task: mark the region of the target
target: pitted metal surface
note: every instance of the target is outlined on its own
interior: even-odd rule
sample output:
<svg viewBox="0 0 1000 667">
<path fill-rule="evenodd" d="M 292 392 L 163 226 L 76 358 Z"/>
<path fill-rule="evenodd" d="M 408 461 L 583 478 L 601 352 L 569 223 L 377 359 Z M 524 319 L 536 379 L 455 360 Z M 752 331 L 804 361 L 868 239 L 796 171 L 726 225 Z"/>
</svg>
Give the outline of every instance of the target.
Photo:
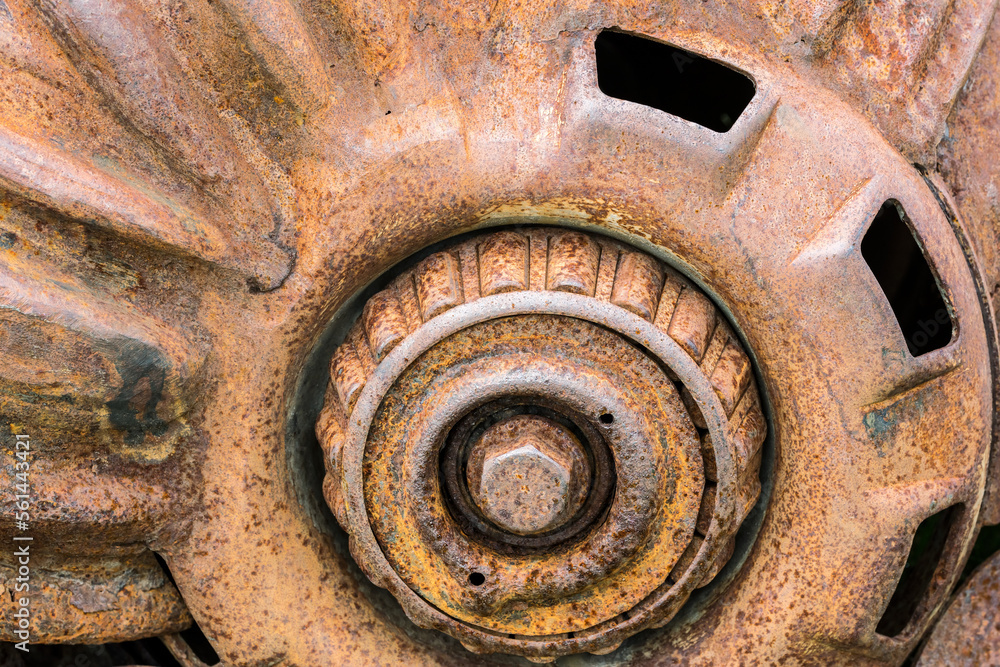
<svg viewBox="0 0 1000 667">
<path fill-rule="evenodd" d="M 393 592 L 416 623 L 447 630 L 475 652 L 504 651 L 541 659 L 582 651 L 605 653 L 642 628 L 665 624 L 695 588 L 707 584 L 731 556 L 736 531 L 760 494 L 760 449 L 767 432 L 749 358 L 708 297 L 687 279 L 647 254 L 601 237 L 553 228 L 529 228 L 477 236 L 427 258 L 373 297 L 332 359 L 330 388 L 317 433 L 327 455 L 329 502 L 352 536 L 352 554 L 372 580 Z"/>
<path fill-rule="evenodd" d="M 96 643 L 162 635 L 186 664 L 197 664 L 178 631 L 196 622 L 227 665 L 500 665 L 567 654 L 583 664 L 902 664 L 934 626 L 982 526 L 1000 522 L 995 296 L 1000 280 L 995 146 L 1000 145 L 1000 29 L 995 0 L 958 2 L 571 2 L 264 1 L 0 0 L 0 473 L 14 480 L 16 435 L 31 437 L 32 641 Z M 619 75 L 664 97 L 680 97 L 664 75 L 718 64 L 745 84 L 740 110 L 705 124 L 602 87 L 597 40 L 623 34 L 674 50 L 659 73 L 640 67 Z M 952 333 L 940 348 L 919 349 L 862 249 L 885 206 L 899 210 L 943 306 L 916 323 Z M 20 567 L 10 550 L 0 550 L 0 639 L 16 639 L 11 605 Z M 514 417 L 548 419 L 531 446 L 479 436 Z M 15 494 L 0 495 L 0 545 L 19 532 Z M 754 388 L 767 418 L 742 435 L 734 424 Z M 943 522 L 926 564 L 909 564 L 934 517 Z M 540 581 L 522 564 L 547 558 L 554 576 Z M 599 556 L 567 571 L 556 564 L 590 548 Z M 660 559 L 643 570 L 641 555 L 652 540 Z M 505 483 L 520 472 L 534 474 L 527 490 Z M 621 526 L 614 550 L 600 531 Z M 477 385 L 486 370 L 509 383 Z"/>
<path fill-rule="evenodd" d="M 974 571 L 964 586 L 960 587 L 919 654 L 918 667 L 969 667 L 1000 663 L 1000 554 L 995 554 Z"/>
<path fill-rule="evenodd" d="M 579 512 L 589 496 L 592 480 L 591 457 L 570 431 L 551 419 L 535 415 L 515 414 L 486 428 L 473 444 L 467 458 L 460 467 L 465 468 L 467 489 L 477 507 L 489 521 L 505 532 L 520 535 L 531 535 L 559 528 Z"/>
</svg>

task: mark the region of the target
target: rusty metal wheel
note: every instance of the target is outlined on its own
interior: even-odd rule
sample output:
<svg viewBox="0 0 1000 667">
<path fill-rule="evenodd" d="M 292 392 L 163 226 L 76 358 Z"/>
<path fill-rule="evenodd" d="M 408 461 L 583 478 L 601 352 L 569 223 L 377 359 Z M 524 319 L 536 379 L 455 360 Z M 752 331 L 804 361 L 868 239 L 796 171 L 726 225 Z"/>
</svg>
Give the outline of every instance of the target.
<svg viewBox="0 0 1000 667">
<path fill-rule="evenodd" d="M 570 665 L 901 664 L 919 648 L 948 599 L 980 529 L 1000 524 L 996 327 L 993 298 L 1000 280 L 994 147 L 1000 143 L 1000 27 L 994 3 L 768 3 L 570 3 L 178 0 L 0 1 L 0 403 L 4 475 L 26 491 L 0 496 L 0 543 L 31 537 L 30 565 L 0 550 L 0 637 L 7 642 L 96 643 L 160 636 L 183 665 L 486 665 L 561 660 Z M 30 574 L 29 604 L 14 593 Z M 927 661 L 950 644 L 933 639 Z M 956 615 L 984 608 L 952 603 Z"/>
</svg>

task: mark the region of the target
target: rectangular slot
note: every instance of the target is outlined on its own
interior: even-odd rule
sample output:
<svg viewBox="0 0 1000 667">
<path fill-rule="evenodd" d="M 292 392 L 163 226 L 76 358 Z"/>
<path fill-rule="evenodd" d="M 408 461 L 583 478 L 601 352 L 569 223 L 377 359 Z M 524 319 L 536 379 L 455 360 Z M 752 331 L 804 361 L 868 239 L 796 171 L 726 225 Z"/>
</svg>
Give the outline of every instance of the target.
<svg viewBox="0 0 1000 667">
<path fill-rule="evenodd" d="M 903 571 L 888 605 L 876 628 L 876 633 L 889 637 L 895 637 L 902 633 L 912 620 L 921 602 L 925 599 L 935 574 L 938 570 L 952 526 L 961 513 L 963 505 L 958 504 L 936 513 L 923 520 L 916 530 Z"/>
<path fill-rule="evenodd" d="M 861 244 L 862 255 L 881 287 L 890 304 L 911 355 L 916 357 L 944 347 L 951 341 L 954 325 L 943 294 L 914 233 L 906 221 L 905 213 L 898 202 L 890 200 L 884 203 L 872 223 Z"/>
<path fill-rule="evenodd" d="M 595 46 L 599 88 L 605 95 L 658 109 L 721 133 L 727 132 L 743 112 L 755 94 L 755 85 L 749 77 L 726 66 L 693 53 L 648 38 L 611 30 L 604 30 L 596 38 Z"/>
</svg>

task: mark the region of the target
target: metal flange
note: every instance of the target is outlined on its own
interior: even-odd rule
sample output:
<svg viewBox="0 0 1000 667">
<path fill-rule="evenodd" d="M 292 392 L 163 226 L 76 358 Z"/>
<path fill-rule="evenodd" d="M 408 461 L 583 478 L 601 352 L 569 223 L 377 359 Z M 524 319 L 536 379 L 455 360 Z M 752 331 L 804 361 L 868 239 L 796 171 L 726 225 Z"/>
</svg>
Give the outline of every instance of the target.
<svg viewBox="0 0 1000 667">
<path fill-rule="evenodd" d="M 732 555 L 734 535 L 760 494 L 760 455 L 766 427 L 749 358 L 710 299 L 686 278 L 647 254 L 602 237 L 551 227 L 488 232 L 430 256 L 368 301 L 362 315 L 333 356 L 330 387 L 317 429 L 327 460 L 326 498 L 351 538 L 352 554 L 371 580 L 391 591 L 416 623 L 449 632 L 473 651 L 515 653 L 542 660 L 583 651 L 606 653 L 634 633 L 669 621 L 695 588 L 708 584 Z"/>
</svg>

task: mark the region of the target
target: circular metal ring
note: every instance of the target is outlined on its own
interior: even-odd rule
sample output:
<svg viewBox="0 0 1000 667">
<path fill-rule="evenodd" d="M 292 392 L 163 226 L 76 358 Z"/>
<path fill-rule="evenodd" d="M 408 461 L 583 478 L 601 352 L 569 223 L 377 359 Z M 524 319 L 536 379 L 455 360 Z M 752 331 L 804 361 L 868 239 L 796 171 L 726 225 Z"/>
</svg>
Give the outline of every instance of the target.
<svg viewBox="0 0 1000 667">
<path fill-rule="evenodd" d="M 485 404 L 468 413 L 452 430 L 441 453 L 441 471 L 446 493 L 445 498 L 464 531 L 488 541 L 493 548 L 501 551 L 512 548 L 533 549 L 569 546 L 582 531 L 593 524 L 606 512 L 609 499 L 614 490 L 615 475 L 614 462 L 606 442 L 599 429 L 585 416 L 566 406 L 553 406 L 549 397 L 547 406 L 533 404 L 530 395 L 505 398 Z M 578 440 L 585 443 L 591 469 L 594 473 L 588 486 L 586 501 L 580 509 L 566 524 L 554 530 L 535 535 L 517 535 L 501 530 L 482 515 L 463 480 L 466 475 L 464 464 L 468 458 L 468 448 L 488 425 L 501 418 L 508 418 L 515 415 L 541 415 L 562 425 L 576 436 Z"/>
<path fill-rule="evenodd" d="M 353 555 L 371 579 L 394 593 L 414 621 L 457 635 L 470 650 L 514 652 L 538 658 L 581 651 L 604 652 L 640 629 L 665 623 L 695 588 L 710 581 L 732 553 L 734 534 L 759 494 L 760 447 L 766 429 L 747 357 L 708 299 L 687 280 L 645 255 L 613 242 L 576 233 L 541 228 L 522 235 L 505 232 L 484 236 L 430 257 L 368 303 L 363 317 L 333 358 L 332 387 L 319 429 L 331 469 L 325 487 L 329 502 L 351 535 Z M 614 617 L 568 626 L 554 622 L 510 627 L 495 619 L 498 600 L 483 572 L 449 575 L 468 587 L 466 576 L 483 576 L 479 585 L 439 597 L 436 587 L 399 574 L 405 562 L 383 551 L 400 537 L 372 530 L 383 510 L 370 489 L 389 490 L 385 481 L 369 487 L 370 446 L 380 411 L 396 412 L 402 404 L 386 408 L 385 401 L 411 369 L 455 336 L 494 322 L 556 316 L 596 325 L 662 365 L 664 376 L 677 383 L 675 390 L 700 433 L 704 472 L 712 482 L 701 489 L 701 501 L 684 515 L 699 528 L 657 586 L 647 591 Z M 407 478 L 413 498 L 436 498 L 436 471 L 429 462 L 437 462 L 450 430 L 469 412 L 490 401 L 524 393 L 524 381 L 504 379 L 486 363 L 463 388 L 441 389 L 442 400 L 404 408 L 400 413 L 428 426 L 400 442 L 412 442 L 416 458 L 397 458 L 402 470 L 419 471 Z M 545 275 L 548 289 L 511 289 L 518 276 L 526 277 L 526 253 L 517 267 L 517 252 L 542 237 L 550 247 Z M 480 270 L 492 262 L 501 279 L 481 274 L 462 286 L 460 258 L 468 247 L 476 249 Z M 552 368 L 535 374 L 538 396 L 554 396 Z M 420 539 L 430 543 L 443 527 L 439 516 L 429 523 L 435 527 L 406 548 L 421 554 Z M 406 301 L 425 315 L 415 327 L 408 327 Z M 600 261 L 585 262 L 588 254 L 615 258 L 602 275 Z M 451 363 L 443 358 L 428 366 L 446 376 Z M 465 544 L 463 535 L 453 531 L 444 542 Z M 477 284 L 481 291 L 472 298 L 458 290 Z M 616 457 L 617 486 L 628 478 Z M 582 383 L 566 397 L 587 395 Z M 581 411 L 599 415 L 607 410 L 598 405 Z M 446 604 L 451 599 L 466 600 L 459 608 Z M 524 364 L 545 363 L 529 354 Z M 405 504 L 401 495 L 389 505 Z M 609 395 L 618 389 L 608 384 Z"/>
</svg>

